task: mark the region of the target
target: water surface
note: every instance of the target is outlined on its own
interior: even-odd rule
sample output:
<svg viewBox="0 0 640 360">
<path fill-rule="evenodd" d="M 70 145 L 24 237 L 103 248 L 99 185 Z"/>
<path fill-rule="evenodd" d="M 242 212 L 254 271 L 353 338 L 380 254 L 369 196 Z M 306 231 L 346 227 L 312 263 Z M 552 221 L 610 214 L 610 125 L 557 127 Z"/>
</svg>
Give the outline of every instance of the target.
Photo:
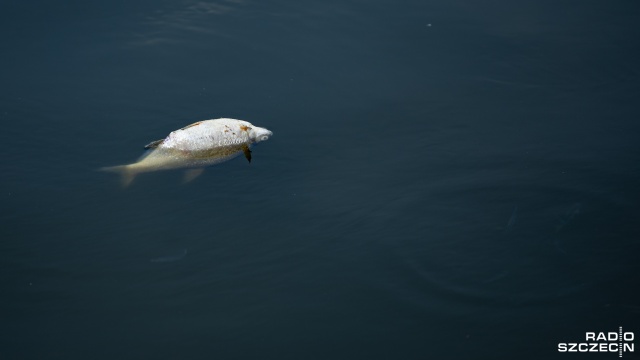
<svg viewBox="0 0 640 360">
<path fill-rule="evenodd" d="M 584 331 L 616 331 L 619 325 L 638 333 L 639 165 L 639 8 L 634 2 L 558 2 L 384 1 L 141 1 L 101 3 L 6 2 L 0 5 L 1 50 L 0 71 L 0 117 L 2 121 L 0 282 L 2 286 L 0 358 L 12 359 L 212 359 L 350 359 L 567 358 L 557 352 L 557 342 L 583 341 Z M 181 172 L 143 174 L 125 191 L 115 176 L 95 171 L 99 167 L 135 161 L 147 143 L 192 122 L 219 117 L 241 118 L 274 131 L 274 137 L 254 149 L 251 165 L 240 158 L 209 169 L 193 182 L 183 185 Z"/>
</svg>

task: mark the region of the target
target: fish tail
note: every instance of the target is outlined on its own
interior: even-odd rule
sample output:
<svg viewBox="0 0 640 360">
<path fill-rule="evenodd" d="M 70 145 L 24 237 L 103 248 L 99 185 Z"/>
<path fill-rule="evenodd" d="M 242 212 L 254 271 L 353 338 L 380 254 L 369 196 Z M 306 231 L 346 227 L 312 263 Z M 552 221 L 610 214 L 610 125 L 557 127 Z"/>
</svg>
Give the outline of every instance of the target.
<svg viewBox="0 0 640 360">
<path fill-rule="evenodd" d="M 122 165 L 118 166 L 104 167 L 99 169 L 100 171 L 111 172 L 117 173 L 121 175 L 121 182 L 124 187 L 128 187 L 133 181 L 137 173 L 132 167 L 131 165 Z"/>
</svg>

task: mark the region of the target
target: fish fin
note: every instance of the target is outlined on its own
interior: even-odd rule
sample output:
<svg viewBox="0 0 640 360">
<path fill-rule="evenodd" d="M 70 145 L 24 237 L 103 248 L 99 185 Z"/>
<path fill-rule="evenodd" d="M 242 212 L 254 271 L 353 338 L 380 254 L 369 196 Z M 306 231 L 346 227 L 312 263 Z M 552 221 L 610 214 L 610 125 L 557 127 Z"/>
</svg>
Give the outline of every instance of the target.
<svg viewBox="0 0 640 360">
<path fill-rule="evenodd" d="M 185 172 L 184 181 L 182 182 L 187 183 L 193 180 L 203 173 L 204 169 L 205 168 L 199 168 L 195 169 L 190 169 Z"/>
<path fill-rule="evenodd" d="M 152 149 L 156 148 L 161 144 L 163 143 L 165 139 L 162 139 L 154 141 L 144 146 L 146 147 L 143 148 L 148 149 Z"/>
<path fill-rule="evenodd" d="M 244 144 L 242 148 L 245 156 L 249 163 L 251 162 L 251 151 L 248 146 L 248 145 Z"/>
<path fill-rule="evenodd" d="M 184 130 L 194 126 L 200 125 L 203 121 L 199 121 L 194 123 L 193 123 L 184 127 L 178 130 Z"/>
<path fill-rule="evenodd" d="M 122 165 L 120 166 L 104 167 L 98 170 L 102 171 L 111 172 L 117 173 L 121 175 L 121 181 L 122 185 L 126 188 L 132 183 L 137 173 L 131 169 L 130 165 Z"/>
</svg>

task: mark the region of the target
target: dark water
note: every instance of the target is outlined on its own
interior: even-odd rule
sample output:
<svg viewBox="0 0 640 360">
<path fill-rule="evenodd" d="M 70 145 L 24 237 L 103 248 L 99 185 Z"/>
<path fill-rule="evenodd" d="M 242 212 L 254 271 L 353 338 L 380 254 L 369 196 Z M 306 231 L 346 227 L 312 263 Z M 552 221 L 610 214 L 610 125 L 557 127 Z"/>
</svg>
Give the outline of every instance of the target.
<svg viewBox="0 0 640 360">
<path fill-rule="evenodd" d="M 640 81 L 640 6 L 634 1 L 352 1 L 141 1 L 1 2 L 0 115 L 1 123 L 0 359 L 519 359 L 615 358 L 617 354 L 559 354 L 557 343 L 583 341 L 585 331 L 640 331 L 640 203 Z M 254 149 L 251 165 L 241 158 L 212 168 L 185 186 L 178 171 L 141 175 L 129 189 L 121 189 L 115 176 L 94 169 L 135 161 L 144 145 L 192 122 L 219 117 L 241 118 L 274 131 L 274 138 Z"/>
</svg>

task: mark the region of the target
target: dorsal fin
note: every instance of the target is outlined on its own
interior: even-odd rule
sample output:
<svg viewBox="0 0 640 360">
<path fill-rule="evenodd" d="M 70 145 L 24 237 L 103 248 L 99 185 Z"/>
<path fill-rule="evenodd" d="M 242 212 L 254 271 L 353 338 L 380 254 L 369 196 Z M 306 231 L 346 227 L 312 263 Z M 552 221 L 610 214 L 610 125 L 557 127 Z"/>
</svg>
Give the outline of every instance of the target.
<svg viewBox="0 0 640 360">
<path fill-rule="evenodd" d="M 193 123 L 184 127 L 178 130 L 184 130 L 194 126 L 200 125 L 203 121 L 199 121 L 194 123 Z"/>
<path fill-rule="evenodd" d="M 144 146 L 146 147 L 143 148 L 147 149 L 151 149 L 156 148 L 161 144 L 163 143 L 165 139 L 161 139 L 152 142 Z"/>
</svg>

